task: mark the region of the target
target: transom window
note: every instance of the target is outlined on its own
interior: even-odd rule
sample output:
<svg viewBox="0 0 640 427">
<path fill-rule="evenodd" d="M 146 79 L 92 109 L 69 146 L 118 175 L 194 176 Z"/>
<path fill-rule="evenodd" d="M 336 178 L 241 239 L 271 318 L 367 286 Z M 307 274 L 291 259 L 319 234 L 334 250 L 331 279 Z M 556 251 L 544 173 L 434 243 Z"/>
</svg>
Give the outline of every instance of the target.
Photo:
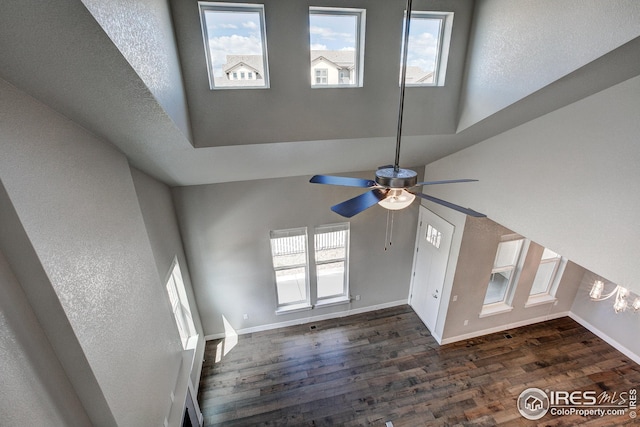
<svg viewBox="0 0 640 427">
<path fill-rule="evenodd" d="M 430 243 L 436 248 L 439 249 L 441 243 L 442 233 L 435 229 L 432 225 L 428 224 L 427 227 L 426 236 L 426 240 Z"/>
<path fill-rule="evenodd" d="M 407 59 L 406 86 L 444 86 L 449 47 L 453 20 L 453 13 L 447 12 L 434 12 L 412 11 L 411 18 Z M 406 11 L 404 24 L 406 26 Z"/>
<path fill-rule="evenodd" d="M 269 88 L 264 12 L 264 6 L 259 4 L 199 2 L 200 13 L 210 85 L 210 89 L 231 88 Z"/>
<path fill-rule="evenodd" d="M 309 7 L 309 29 L 311 80 L 311 86 L 331 86 L 336 87 L 353 86 L 362 87 L 363 63 L 365 19 L 365 9 L 314 7 Z M 326 74 L 318 78 L 317 69 L 324 69 Z"/>
<path fill-rule="evenodd" d="M 316 227 L 314 234 L 314 250 L 315 260 L 317 295 L 318 302 L 329 299 L 348 298 L 348 264 L 349 242 L 349 223 L 326 225 Z"/>
</svg>

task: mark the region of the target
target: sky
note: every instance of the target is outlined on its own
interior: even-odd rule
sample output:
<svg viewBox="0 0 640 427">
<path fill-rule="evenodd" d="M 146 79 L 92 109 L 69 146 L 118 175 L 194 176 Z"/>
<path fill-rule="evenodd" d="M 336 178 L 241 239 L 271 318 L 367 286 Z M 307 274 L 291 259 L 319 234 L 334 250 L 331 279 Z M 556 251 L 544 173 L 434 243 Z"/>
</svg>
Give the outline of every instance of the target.
<svg viewBox="0 0 640 427">
<path fill-rule="evenodd" d="M 226 54 L 262 54 L 262 42 L 260 34 L 260 15 L 256 12 L 239 12 L 207 11 L 205 14 L 211 55 L 215 76 L 222 76 L 222 67 L 226 62 Z M 313 14 L 310 17 L 310 46 L 312 50 L 355 50 L 356 36 L 356 17 L 351 15 L 336 16 Z M 412 13 L 408 62 L 412 66 L 417 66 L 426 71 L 432 71 L 437 53 L 437 39 L 439 32 L 439 20 L 418 19 Z"/>
</svg>

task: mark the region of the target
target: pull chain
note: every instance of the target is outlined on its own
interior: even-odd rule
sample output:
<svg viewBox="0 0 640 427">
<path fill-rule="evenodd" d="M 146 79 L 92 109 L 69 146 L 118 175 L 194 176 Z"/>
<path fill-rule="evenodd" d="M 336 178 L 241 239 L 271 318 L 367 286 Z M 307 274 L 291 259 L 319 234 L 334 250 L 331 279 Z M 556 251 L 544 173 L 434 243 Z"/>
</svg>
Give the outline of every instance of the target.
<svg viewBox="0 0 640 427">
<path fill-rule="evenodd" d="M 394 220 L 394 211 L 392 210 L 388 210 L 387 213 L 386 231 L 385 236 L 385 245 L 384 250 L 387 251 L 387 249 L 391 247 L 392 243 L 392 239 Z"/>
</svg>

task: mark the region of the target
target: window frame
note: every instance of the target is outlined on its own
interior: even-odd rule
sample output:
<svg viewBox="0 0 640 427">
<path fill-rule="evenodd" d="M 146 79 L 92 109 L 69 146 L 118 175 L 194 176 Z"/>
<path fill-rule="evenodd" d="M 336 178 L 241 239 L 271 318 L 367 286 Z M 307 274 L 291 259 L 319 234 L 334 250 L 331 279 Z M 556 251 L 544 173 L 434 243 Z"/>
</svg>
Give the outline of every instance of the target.
<svg viewBox="0 0 640 427">
<path fill-rule="evenodd" d="M 264 4 L 244 3 L 211 2 L 205 1 L 199 1 L 198 3 L 205 54 L 210 90 L 245 89 L 269 89 L 270 85 L 267 46 L 265 13 Z M 206 13 L 209 11 L 240 12 L 253 12 L 258 13 L 259 17 L 262 48 L 263 66 L 263 79 L 259 79 L 251 80 L 257 82 L 264 81 L 264 85 L 243 85 L 245 84 L 216 85 L 209 41 L 208 27 L 206 21 Z M 231 82 L 243 81 L 243 79 L 227 79 Z"/>
<path fill-rule="evenodd" d="M 507 312 L 513 310 L 512 303 L 522 267 L 525 260 L 530 242 L 529 240 L 517 234 L 513 234 L 502 237 L 496 249 L 496 253 L 491 271 L 491 277 L 495 274 L 510 271 L 511 273 L 502 300 L 489 303 L 485 303 L 491 280 L 487 283 L 487 287 L 483 301 L 482 309 L 480 314 L 480 318 L 491 315 Z M 500 250 L 500 245 L 504 243 L 513 242 L 514 241 L 521 241 L 519 248 L 513 263 L 505 266 L 495 266 Z"/>
<path fill-rule="evenodd" d="M 364 60 L 366 17 L 366 9 L 356 8 L 330 7 L 310 6 L 308 18 L 309 20 L 309 28 L 311 28 L 311 15 L 336 16 L 356 16 L 355 47 L 354 64 L 355 70 L 350 72 L 350 80 L 352 75 L 355 82 L 347 84 L 337 83 L 339 84 L 328 84 L 328 74 L 327 77 L 327 84 L 319 84 L 315 83 L 315 74 L 311 80 L 311 88 L 352 88 L 363 87 L 364 73 Z M 311 54 L 311 33 L 309 33 L 309 49 Z M 310 69 L 313 70 L 311 56 L 309 59 Z"/>
<path fill-rule="evenodd" d="M 276 314 L 280 313 L 304 310 L 312 308 L 311 304 L 309 264 L 309 252 L 307 227 L 299 227 L 297 228 L 283 229 L 270 231 L 270 245 L 272 264 L 274 273 L 273 278 L 275 286 L 276 300 Z M 280 295 L 278 291 L 278 284 L 277 273 L 280 271 L 304 268 L 305 272 L 305 299 L 282 303 L 280 301 Z M 274 239 L 290 237 L 304 236 L 304 263 L 285 265 L 287 266 L 276 266 L 274 250 Z"/>
<path fill-rule="evenodd" d="M 551 249 L 544 248 L 544 249 L 554 253 L 557 257 L 548 258 L 544 259 L 544 251 L 539 264 L 527 300 L 525 304 L 525 308 L 556 301 L 555 295 L 558 288 L 568 261 L 566 258 L 557 253 L 550 250 Z M 533 289 L 540 270 L 540 266 L 551 263 L 555 264 L 547 284 L 546 288 L 543 292 L 532 294 Z"/>
<path fill-rule="evenodd" d="M 184 350 L 192 348 L 196 345 L 193 338 L 198 336 L 193 319 L 190 306 L 184 285 L 184 281 L 177 257 L 175 256 L 165 281 L 165 289 L 167 292 L 170 307 L 181 341 Z"/>
<path fill-rule="evenodd" d="M 439 30 L 433 74 L 433 79 L 431 83 L 417 83 L 405 82 L 406 87 L 432 87 L 445 86 L 446 74 L 453 26 L 454 12 L 438 11 L 429 11 L 411 10 L 411 19 L 412 23 L 420 19 L 429 19 L 441 21 Z M 406 25 L 407 11 L 405 10 L 403 16 L 403 20 L 401 46 L 404 46 L 404 30 Z M 400 63 L 399 84 L 401 80 L 401 76 L 403 56 L 402 55 L 403 49 L 401 47 Z M 411 43 L 408 47 L 409 53 L 411 50 Z"/>
<path fill-rule="evenodd" d="M 314 234 L 313 238 L 314 242 L 313 251 L 314 255 L 315 277 L 316 301 L 316 305 L 323 305 L 339 303 L 349 301 L 349 261 L 350 239 L 350 223 L 346 222 L 344 223 L 327 224 L 314 227 Z M 319 296 L 319 286 L 320 282 L 318 272 L 318 266 L 334 263 L 343 262 L 344 267 L 342 285 L 342 292 L 322 297 Z M 336 257 L 319 261 L 317 255 L 319 251 L 317 241 L 318 235 L 326 234 L 333 232 L 344 232 L 344 257 Z"/>
</svg>

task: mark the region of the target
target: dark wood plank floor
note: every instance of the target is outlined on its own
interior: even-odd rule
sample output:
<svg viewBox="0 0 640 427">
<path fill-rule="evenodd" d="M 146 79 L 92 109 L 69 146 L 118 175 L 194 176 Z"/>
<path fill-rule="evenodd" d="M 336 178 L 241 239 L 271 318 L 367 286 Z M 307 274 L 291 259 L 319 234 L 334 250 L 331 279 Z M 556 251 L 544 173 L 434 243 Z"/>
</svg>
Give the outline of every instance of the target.
<svg viewBox="0 0 640 427">
<path fill-rule="evenodd" d="M 526 420 L 517 412 L 516 399 L 525 388 L 621 392 L 640 385 L 640 367 L 571 319 L 563 318 L 440 347 L 409 306 L 402 306 L 353 316 L 240 336 L 237 345 L 216 364 L 215 356 L 219 341 L 208 341 L 200 386 L 199 401 L 206 426 L 332 426 L 385 426 L 385 421 L 392 421 L 394 426 L 572 426 L 577 425 L 600 426 L 640 425 L 628 415 L 613 417 L 553 416 L 549 414 L 537 421 Z"/>
</svg>

